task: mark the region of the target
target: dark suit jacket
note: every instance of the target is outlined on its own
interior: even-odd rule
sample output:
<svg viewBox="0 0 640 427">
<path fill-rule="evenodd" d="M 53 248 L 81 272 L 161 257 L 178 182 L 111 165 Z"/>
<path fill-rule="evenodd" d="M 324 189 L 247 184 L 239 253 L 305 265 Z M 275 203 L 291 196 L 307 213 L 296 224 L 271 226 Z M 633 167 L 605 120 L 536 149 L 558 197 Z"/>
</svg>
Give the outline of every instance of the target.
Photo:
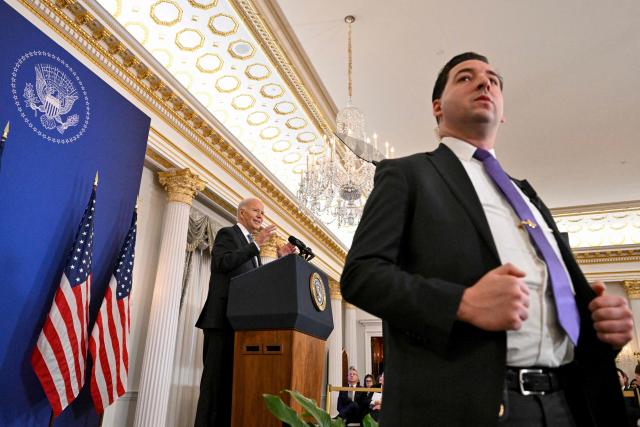
<svg viewBox="0 0 640 427">
<path fill-rule="evenodd" d="M 360 422 L 368 409 L 368 403 L 366 403 L 367 393 L 365 392 L 355 392 L 353 400 L 349 398 L 349 391 L 340 391 L 338 396 L 337 409 L 341 416 L 347 416 L 347 422 Z M 358 382 L 356 387 L 362 387 Z"/>
<path fill-rule="evenodd" d="M 345 300 L 383 319 L 385 362 L 385 399 L 380 421 L 382 425 L 405 426 L 422 425 L 426 416 L 432 426 L 495 426 L 498 420 L 498 411 L 505 379 L 506 333 L 485 331 L 455 319 L 464 289 L 501 264 L 481 203 L 459 159 L 446 146 L 440 145 L 435 151 L 382 162 L 377 166 L 374 189 L 369 198 L 349 252 L 341 280 L 342 293 Z M 570 405 L 579 426 L 611 426 L 624 424 L 624 409 L 614 364 L 615 352 L 596 338 L 587 305 L 595 296 L 573 257 L 570 249 L 561 238 L 550 213 L 527 182 L 518 183 L 552 228 L 576 290 L 576 298 L 581 315 L 581 335 L 575 354 L 575 362 L 566 370 L 571 382 L 566 386 Z M 460 387 L 472 381 L 473 387 Z"/>
<path fill-rule="evenodd" d="M 260 262 L 259 251 L 254 243 L 249 243 L 237 224 L 233 226 L 221 228 L 216 235 L 213 250 L 212 271 L 207 298 L 205 304 L 195 326 L 203 329 L 207 328 L 222 329 L 227 324 L 226 313 L 230 280 L 234 277 L 258 267 L 254 263 L 254 257 L 256 258 L 259 266 Z"/>
</svg>

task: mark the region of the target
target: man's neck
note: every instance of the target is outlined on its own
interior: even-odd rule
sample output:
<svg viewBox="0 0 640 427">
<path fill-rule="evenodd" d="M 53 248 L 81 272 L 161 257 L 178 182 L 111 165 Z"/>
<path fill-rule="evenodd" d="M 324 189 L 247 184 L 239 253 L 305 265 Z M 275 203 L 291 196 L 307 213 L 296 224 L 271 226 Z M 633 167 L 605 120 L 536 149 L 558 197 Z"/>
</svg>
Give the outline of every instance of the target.
<svg viewBox="0 0 640 427">
<path fill-rule="evenodd" d="M 490 150 L 494 148 L 496 135 L 495 132 L 487 134 L 487 133 L 479 131 L 475 132 L 471 131 L 462 131 L 450 129 L 442 125 L 438 130 L 439 138 L 449 137 L 453 137 L 464 141 L 478 148 L 481 148 L 486 150 Z"/>
</svg>

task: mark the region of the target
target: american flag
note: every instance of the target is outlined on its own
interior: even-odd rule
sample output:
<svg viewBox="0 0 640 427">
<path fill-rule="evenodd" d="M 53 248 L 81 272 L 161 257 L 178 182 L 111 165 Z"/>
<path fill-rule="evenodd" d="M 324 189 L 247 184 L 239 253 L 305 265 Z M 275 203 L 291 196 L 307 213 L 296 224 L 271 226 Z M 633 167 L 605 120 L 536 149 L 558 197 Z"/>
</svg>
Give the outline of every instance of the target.
<svg viewBox="0 0 640 427">
<path fill-rule="evenodd" d="M 105 408 L 126 392 L 128 368 L 128 343 L 130 327 L 130 301 L 129 297 L 132 285 L 132 277 L 135 245 L 136 239 L 136 213 L 134 212 L 130 228 L 120 254 L 91 334 L 89 347 L 93 361 L 93 366 L 90 385 L 92 398 L 98 413 L 103 413 Z"/>
<path fill-rule="evenodd" d="M 76 397 L 84 384 L 88 341 L 88 316 L 92 275 L 91 270 L 94 227 L 94 215 L 96 192 L 95 184 L 75 238 L 73 246 L 50 310 L 31 357 L 31 362 L 34 370 L 52 407 L 55 416 L 59 415 Z"/>
</svg>

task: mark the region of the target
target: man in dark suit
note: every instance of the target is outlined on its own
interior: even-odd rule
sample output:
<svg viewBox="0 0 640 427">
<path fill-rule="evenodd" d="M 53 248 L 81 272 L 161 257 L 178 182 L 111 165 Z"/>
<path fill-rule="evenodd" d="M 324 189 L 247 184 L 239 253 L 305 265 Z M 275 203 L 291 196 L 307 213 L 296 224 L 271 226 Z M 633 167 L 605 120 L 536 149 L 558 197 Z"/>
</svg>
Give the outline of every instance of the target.
<svg viewBox="0 0 640 427">
<path fill-rule="evenodd" d="M 264 213 L 264 205 L 259 199 L 249 198 L 240 202 L 237 211 L 237 225 L 221 228 L 216 235 L 213 250 L 212 271 L 207 299 L 195 326 L 204 330 L 203 370 L 195 423 L 196 427 L 228 427 L 231 423 L 232 377 L 233 369 L 234 333 L 226 315 L 230 281 L 233 277 L 259 267 L 261 263 L 259 247 L 267 241 L 275 229 L 275 224 L 262 228 Z M 289 243 L 278 248 L 278 257 L 295 252 L 295 247 Z"/>
<path fill-rule="evenodd" d="M 346 424 L 353 423 L 360 423 L 367 409 L 367 404 L 366 402 L 367 392 L 345 391 L 340 391 L 338 397 L 337 406 L 338 416 L 344 420 Z M 360 387 L 358 372 L 354 365 L 348 368 L 347 383 L 347 387 Z"/>
<path fill-rule="evenodd" d="M 503 116 L 502 79 L 484 57 L 471 52 L 453 57 L 440 72 L 433 91 L 433 110 L 442 144 L 434 151 L 381 162 L 377 167 L 374 186 L 353 241 L 341 279 L 342 295 L 347 301 L 383 319 L 386 382 L 385 398 L 380 420 L 382 426 L 499 426 L 595 426 L 625 425 L 626 419 L 614 365 L 615 351 L 632 339 L 632 316 L 624 298 L 605 295 L 602 282 L 590 287 L 558 230 L 551 215 L 527 181 L 510 180 L 495 161 L 494 144 Z"/>
</svg>

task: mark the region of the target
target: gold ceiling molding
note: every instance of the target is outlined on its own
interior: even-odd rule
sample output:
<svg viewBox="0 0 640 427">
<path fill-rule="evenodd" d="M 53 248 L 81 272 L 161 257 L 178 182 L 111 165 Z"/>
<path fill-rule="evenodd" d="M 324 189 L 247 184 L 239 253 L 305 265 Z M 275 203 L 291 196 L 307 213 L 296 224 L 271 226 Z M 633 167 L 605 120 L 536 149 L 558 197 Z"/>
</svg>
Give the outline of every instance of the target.
<svg viewBox="0 0 640 427">
<path fill-rule="evenodd" d="M 163 145 L 171 148 L 180 154 L 182 158 L 187 159 L 190 164 L 194 165 L 202 171 L 206 171 L 206 168 L 188 154 L 175 145 L 158 130 L 151 126 L 150 131 L 150 135 L 163 141 Z M 235 218 L 237 211 L 236 207 L 217 193 L 207 187 L 200 192 L 204 197 L 218 206 Z M 154 160 L 157 164 L 165 170 L 179 167 L 178 165 L 170 161 L 148 145 L 146 152 L 147 158 Z M 217 184 L 224 186 L 232 192 L 231 188 L 221 181 Z"/>
<path fill-rule="evenodd" d="M 620 248 L 610 248 L 606 249 L 600 248 L 577 248 L 572 251 L 579 264 L 583 265 L 588 264 L 598 264 L 619 263 L 640 262 L 640 247 L 636 247 L 626 248 L 622 247 Z"/>
<path fill-rule="evenodd" d="M 303 107 L 308 115 L 313 118 L 317 127 L 327 134 L 333 134 L 329 122 L 303 83 L 297 71 L 293 68 L 291 60 L 285 51 L 281 48 L 280 43 L 275 36 L 273 32 L 263 18 L 252 0 L 229 0 L 229 3 L 243 20 L 248 29 L 251 31 L 255 39 L 258 40 L 264 49 L 264 52 L 277 67 L 279 73 L 291 91 L 296 97 L 298 101 Z"/>
<path fill-rule="evenodd" d="M 145 157 L 150 159 L 154 161 L 158 164 L 163 168 L 165 169 L 169 169 L 173 167 L 175 167 L 175 165 L 166 159 L 157 152 L 150 147 L 148 145 L 146 151 Z"/>
<path fill-rule="evenodd" d="M 120 83 L 123 89 L 166 120 L 169 125 L 189 142 L 241 182 L 254 187 L 268 197 L 273 203 L 274 209 L 279 209 L 322 243 L 327 253 L 333 255 L 338 262 L 343 262 L 347 252 L 312 219 L 302 213 L 296 202 L 283 192 L 214 129 L 200 113 L 190 106 L 132 52 L 82 5 L 75 0 L 18 0 L 21 4 L 35 14 L 56 33 L 85 54 L 88 59 L 112 78 Z"/>
<path fill-rule="evenodd" d="M 603 214 L 628 211 L 640 209 L 640 201 L 634 201 L 620 202 L 614 203 L 596 204 L 555 208 L 550 210 L 554 218 L 577 215 L 590 215 Z"/>
</svg>

